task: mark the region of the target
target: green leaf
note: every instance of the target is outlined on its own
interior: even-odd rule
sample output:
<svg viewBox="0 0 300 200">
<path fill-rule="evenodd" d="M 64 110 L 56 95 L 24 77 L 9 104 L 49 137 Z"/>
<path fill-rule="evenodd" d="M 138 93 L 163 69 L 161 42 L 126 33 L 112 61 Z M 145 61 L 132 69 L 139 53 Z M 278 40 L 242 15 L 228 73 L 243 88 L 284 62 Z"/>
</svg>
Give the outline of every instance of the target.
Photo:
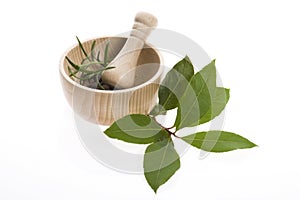
<svg viewBox="0 0 300 200">
<path fill-rule="evenodd" d="M 113 66 L 109 66 L 111 67 L 107 67 L 103 70 L 107 70 L 117 68 Z"/>
<path fill-rule="evenodd" d="M 164 109 L 165 110 L 170 110 L 176 108 L 178 105 L 178 100 L 182 95 L 186 88 L 189 82 L 189 81 L 194 74 L 194 69 L 188 57 L 187 56 L 184 58 L 175 65 L 166 75 L 166 76 L 160 86 L 159 91 L 159 103 Z"/>
<path fill-rule="evenodd" d="M 118 139 L 126 142 L 140 144 L 146 144 L 150 143 L 155 142 L 169 136 L 168 132 L 164 129 L 152 118 L 148 116 L 140 114 L 132 114 L 124 117 L 120 119 L 115 122 L 106 130 L 104 132 L 108 137 Z"/>
<path fill-rule="evenodd" d="M 108 51 L 109 43 L 108 41 L 105 47 L 104 58 L 104 62 L 103 60 L 104 63 L 105 68 L 107 65 L 108 63 L 109 65 L 108 60 Z"/>
<path fill-rule="evenodd" d="M 227 103 L 229 99 L 230 95 L 230 90 L 226 88 L 218 87 L 214 89 L 214 90 L 211 94 L 211 105 L 209 109 L 205 115 L 200 118 L 199 124 L 202 124 L 207 122 L 213 119 L 217 116 L 224 110 Z"/>
<path fill-rule="evenodd" d="M 170 138 L 154 143 L 148 146 L 145 152 L 144 159 L 144 174 L 147 181 L 150 186 L 156 194 L 158 188 L 163 184 L 169 180 L 180 167 L 180 160 L 179 156 L 174 148 L 174 144 Z"/>
<path fill-rule="evenodd" d="M 222 88 L 216 86 L 216 71 L 215 60 L 213 60 L 200 71 L 200 73 L 206 84 L 209 90 L 209 91 L 211 98 L 211 106 L 205 115 L 200 118 L 199 124 L 202 124 L 207 122 L 213 119 L 221 113 L 224 109 L 229 99 L 229 89 Z"/>
<path fill-rule="evenodd" d="M 256 146 L 258 146 L 247 139 L 239 135 L 230 132 L 220 131 L 210 131 L 206 132 L 200 132 L 190 135 L 181 138 L 185 141 L 193 146 L 206 151 L 209 152 L 225 152 L 234 150 L 239 149 L 251 148 Z"/>
<path fill-rule="evenodd" d="M 216 86 L 216 73 L 215 60 L 211 61 L 210 63 L 200 70 L 200 73 L 208 88 L 210 89 L 214 89 Z"/>
<path fill-rule="evenodd" d="M 91 48 L 91 58 L 93 61 L 95 56 L 94 55 L 94 50 L 96 42 L 96 41 L 95 39 L 92 43 Z"/>
<path fill-rule="evenodd" d="M 98 51 L 96 60 L 100 62 L 100 51 Z"/>
<path fill-rule="evenodd" d="M 179 106 L 177 111 L 177 115 L 175 123 L 176 130 L 178 130 L 185 127 L 190 127 L 195 126 L 200 124 L 200 119 L 207 113 L 210 108 L 211 104 L 211 99 L 210 95 L 209 90 L 205 82 L 200 73 L 201 72 L 198 72 L 192 77 L 188 86 L 187 86 L 185 91 L 183 95 L 179 101 Z"/>
<path fill-rule="evenodd" d="M 67 56 L 65 57 L 67 61 L 71 66 L 77 70 L 79 70 L 80 69 L 78 65 L 74 64 Z"/>
<path fill-rule="evenodd" d="M 221 113 L 224 109 L 229 99 L 229 89 L 218 87 L 216 85 L 216 71 L 215 60 L 213 60 L 200 71 L 200 73 L 206 84 L 209 90 L 209 91 L 211 98 L 211 106 L 205 115 L 200 118 L 199 124 L 202 124 L 207 122 L 213 119 Z"/>
<path fill-rule="evenodd" d="M 76 37 L 76 38 L 78 42 L 80 48 L 83 53 L 86 57 L 86 58 L 90 60 L 81 42 L 77 36 Z"/>
</svg>

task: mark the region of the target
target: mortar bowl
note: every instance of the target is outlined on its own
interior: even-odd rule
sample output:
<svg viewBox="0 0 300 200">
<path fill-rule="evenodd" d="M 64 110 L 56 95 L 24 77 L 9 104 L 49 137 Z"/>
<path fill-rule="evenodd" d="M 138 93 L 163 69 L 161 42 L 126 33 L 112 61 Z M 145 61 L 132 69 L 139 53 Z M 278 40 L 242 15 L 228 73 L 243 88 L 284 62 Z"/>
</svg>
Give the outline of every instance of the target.
<svg viewBox="0 0 300 200">
<path fill-rule="evenodd" d="M 127 89 L 113 90 L 105 90 L 93 89 L 79 84 L 78 81 L 69 76 L 68 63 L 65 57 L 70 58 L 74 63 L 79 64 L 85 57 L 78 45 L 73 46 L 64 53 L 60 62 L 59 70 L 61 82 L 64 94 L 68 103 L 76 114 L 82 118 L 90 122 L 102 125 L 109 125 L 120 118 L 129 114 L 148 114 L 157 101 L 157 93 L 163 70 L 161 58 L 158 51 L 146 42 L 139 56 L 137 64 L 135 78 L 133 87 Z M 91 47 L 94 40 L 96 41 L 96 47 L 100 52 L 100 58 L 104 58 L 105 47 L 107 43 L 109 43 L 107 56 L 112 60 L 117 55 L 124 45 L 127 39 L 124 37 L 101 37 L 83 42 L 82 44 L 87 53 L 90 54 Z"/>
</svg>

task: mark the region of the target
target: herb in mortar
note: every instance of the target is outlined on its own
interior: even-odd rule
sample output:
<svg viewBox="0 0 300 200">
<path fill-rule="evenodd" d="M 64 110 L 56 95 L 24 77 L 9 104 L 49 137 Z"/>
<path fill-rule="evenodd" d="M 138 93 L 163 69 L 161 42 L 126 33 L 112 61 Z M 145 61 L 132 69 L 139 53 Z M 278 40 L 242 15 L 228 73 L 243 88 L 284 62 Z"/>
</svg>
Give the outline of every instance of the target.
<svg viewBox="0 0 300 200">
<path fill-rule="evenodd" d="M 104 90 L 112 90 L 115 88 L 114 87 L 108 84 L 104 83 L 103 82 L 101 78 L 102 77 L 102 73 L 106 70 L 113 69 L 114 67 L 108 65 L 111 61 L 108 57 L 108 49 L 109 43 L 107 43 L 104 52 L 104 57 L 102 62 L 100 59 L 100 50 L 96 52 L 95 51 L 96 41 L 94 40 L 91 45 L 90 54 L 88 55 L 86 50 L 84 48 L 78 37 L 76 37 L 81 51 L 85 57 L 81 62 L 81 64 L 76 64 L 70 60 L 67 56 L 65 57 L 67 61 L 70 65 L 68 68 L 69 75 L 70 77 L 78 80 L 81 85 L 91 88 L 95 89 Z"/>
<path fill-rule="evenodd" d="M 258 146 L 247 139 L 234 133 L 218 130 L 203 131 L 182 137 L 178 136 L 177 132 L 187 127 L 193 127 L 203 124 L 212 120 L 220 114 L 224 109 L 229 99 L 229 89 L 217 86 L 216 83 L 216 69 L 214 60 L 198 72 L 194 74 L 194 68 L 188 57 L 185 57 L 172 68 L 166 75 L 160 86 L 158 94 L 159 96 L 159 102 L 152 110 L 149 115 L 135 114 L 128 115 L 114 122 L 105 132 L 108 137 L 118 139 L 126 142 L 138 144 L 148 144 L 144 156 L 144 175 L 148 183 L 156 194 L 159 187 L 170 179 L 180 167 L 180 158 L 173 144 L 173 139 L 179 139 L 184 141 L 192 146 L 205 151 L 218 153 L 232 151 L 232 150 L 250 148 Z M 173 127 L 167 128 L 162 125 L 156 120 L 156 116 L 167 113 L 167 111 L 177 108 L 177 114 Z"/>
</svg>

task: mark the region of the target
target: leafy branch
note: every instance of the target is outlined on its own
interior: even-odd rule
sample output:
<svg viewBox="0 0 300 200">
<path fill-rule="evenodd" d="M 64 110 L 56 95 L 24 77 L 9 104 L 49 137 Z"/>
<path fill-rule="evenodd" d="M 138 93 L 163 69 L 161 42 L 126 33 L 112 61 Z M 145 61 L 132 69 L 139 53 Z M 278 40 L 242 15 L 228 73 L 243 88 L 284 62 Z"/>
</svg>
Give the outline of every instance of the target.
<svg viewBox="0 0 300 200">
<path fill-rule="evenodd" d="M 224 109 L 230 97 L 229 89 L 217 86 L 216 81 L 216 69 L 214 60 L 198 72 L 194 74 L 194 68 L 189 58 L 186 56 L 173 67 L 166 75 L 160 86 L 158 93 L 159 98 L 159 102 L 152 110 L 149 115 L 135 114 L 128 115 L 114 122 L 105 132 L 108 137 L 121 140 L 126 142 L 138 144 L 149 144 L 145 152 L 144 159 L 144 175 L 148 183 L 155 193 L 159 187 L 170 179 L 180 167 L 180 158 L 174 147 L 173 139 L 180 139 L 197 148 L 209 152 L 226 152 L 239 149 L 251 148 L 257 145 L 245 138 L 234 133 L 218 130 L 214 130 L 199 132 L 183 137 L 176 136 L 176 133 L 183 128 L 197 126 L 203 124 L 212 120 L 220 114 Z M 156 120 L 156 116 L 164 114 L 177 107 L 177 113 L 175 122 L 173 126 L 169 128 L 164 127 Z"/>
<path fill-rule="evenodd" d="M 106 44 L 104 52 L 104 57 L 102 62 L 100 59 L 100 51 L 99 49 L 96 53 L 95 50 L 96 44 L 96 40 L 93 41 L 91 46 L 90 53 L 90 54 L 87 53 L 78 37 L 76 35 L 76 38 L 78 42 L 79 47 L 84 57 L 81 62 L 81 64 L 76 64 L 69 58 L 67 56 L 65 57 L 69 65 L 68 66 L 68 72 L 70 77 L 78 80 L 80 84 L 91 88 L 103 90 L 106 89 L 113 89 L 113 87 L 103 82 L 101 78 L 104 71 L 107 70 L 115 68 L 116 67 L 108 66 L 111 60 L 108 57 L 108 51 L 109 43 Z"/>
</svg>

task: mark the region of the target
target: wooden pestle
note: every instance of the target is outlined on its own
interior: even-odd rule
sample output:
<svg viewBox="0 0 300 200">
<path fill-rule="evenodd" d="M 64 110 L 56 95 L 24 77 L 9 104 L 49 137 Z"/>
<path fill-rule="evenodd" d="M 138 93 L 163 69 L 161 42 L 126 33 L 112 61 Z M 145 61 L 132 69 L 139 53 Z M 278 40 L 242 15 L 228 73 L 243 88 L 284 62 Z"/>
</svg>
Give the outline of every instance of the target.
<svg viewBox="0 0 300 200">
<path fill-rule="evenodd" d="M 103 72 L 102 77 L 103 82 L 111 85 L 117 88 L 129 88 L 134 85 L 135 77 L 135 69 L 137 64 L 138 58 L 146 40 L 152 30 L 156 27 L 157 23 L 157 19 L 152 15 L 148 13 L 144 12 L 138 12 L 135 17 L 135 22 L 132 29 L 131 33 L 123 47 L 115 58 L 111 62 L 108 66 L 112 66 L 116 68 L 114 68 Z"/>
</svg>

